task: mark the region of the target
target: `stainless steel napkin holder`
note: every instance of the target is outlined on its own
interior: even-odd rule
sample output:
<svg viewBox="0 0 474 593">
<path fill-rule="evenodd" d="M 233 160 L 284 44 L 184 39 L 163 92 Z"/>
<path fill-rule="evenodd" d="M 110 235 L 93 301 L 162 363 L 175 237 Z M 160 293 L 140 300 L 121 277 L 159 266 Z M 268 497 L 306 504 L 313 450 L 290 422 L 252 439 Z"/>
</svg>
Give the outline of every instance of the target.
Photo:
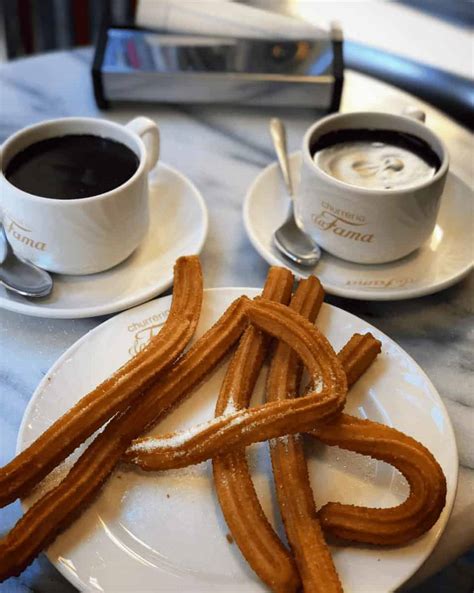
<svg viewBox="0 0 474 593">
<path fill-rule="evenodd" d="M 313 108 L 324 111 L 336 111 L 339 107 L 343 81 L 342 33 L 334 27 L 326 37 L 293 41 L 273 39 L 263 40 L 166 34 L 137 28 L 106 27 L 102 29 L 96 48 L 92 72 L 96 102 L 102 109 L 117 101 L 137 101 L 159 103 L 215 104 L 230 104 L 260 106 L 284 106 Z"/>
</svg>

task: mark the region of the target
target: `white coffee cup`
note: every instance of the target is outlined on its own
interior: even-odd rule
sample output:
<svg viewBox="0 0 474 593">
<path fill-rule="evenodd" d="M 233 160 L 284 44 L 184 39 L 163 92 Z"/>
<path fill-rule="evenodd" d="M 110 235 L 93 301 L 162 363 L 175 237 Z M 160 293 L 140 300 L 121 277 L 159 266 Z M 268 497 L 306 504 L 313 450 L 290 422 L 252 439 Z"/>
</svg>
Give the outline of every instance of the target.
<svg viewBox="0 0 474 593">
<path fill-rule="evenodd" d="M 159 155 L 160 138 L 157 125 L 150 119 L 143 117 L 136 118 L 124 126 L 102 119 L 77 117 L 57 119 L 40 123 L 24 129 L 10 137 L 2 146 L 0 156 L 0 214 L 8 239 L 16 254 L 49 271 L 67 274 L 88 274 L 103 271 L 123 261 L 137 248 L 147 232 L 149 220 L 148 197 L 148 172 L 156 165 Z M 133 176 L 116 188 L 104 193 L 89 197 L 64 200 L 37 196 L 21 190 L 7 180 L 5 174 L 9 161 L 18 153 L 33 143 L 50 138 L 71 134 L 90 134 L 111 139 L 124 144 L 136 154 L 140 163 Z"/>
<path fill-rule="evenodd" d="M 299 189 L 295 197 L 295 214 L 298 225 L 329 253 L 349 261 L 366 264 L 386 263 L 404 257 L 418 248 L 429 238 L 434 229 L 449 165 L 448 153 L 442 141 L 424 123 L 424 113 L 413 110 L 405 115 L 397 115 L 373 112 L 360 112 L 331 115 L 320 120 L 309 128 L 303 139 L 301 181 Z M 425 141 L 437 155 L 441 164 L 434 176 L 402 189 L 377 189 L 358 187 L 335 178 L 327 173 L 314 162 L 311 147 L 316 139 L 327 133 L 346 129 L 370 129 L 393 130 L 413 135 Z"/>
</svg>

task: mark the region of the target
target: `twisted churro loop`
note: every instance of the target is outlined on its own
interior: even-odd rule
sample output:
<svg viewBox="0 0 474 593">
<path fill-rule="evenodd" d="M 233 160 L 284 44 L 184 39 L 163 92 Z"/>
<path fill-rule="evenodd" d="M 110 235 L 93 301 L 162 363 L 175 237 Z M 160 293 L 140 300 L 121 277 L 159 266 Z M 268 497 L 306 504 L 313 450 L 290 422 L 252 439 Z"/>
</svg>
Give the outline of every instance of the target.
<svg viewBox="0 0 474 593">
<path fill-rule="evenodd" d="M 328 340 L 315 326 L 302 316 L 283 305 L 262 299 L 251 304 L 246 311 L 251 322 L 267 333 L 289 345 L 296 354 L 308 372 L 311 384 L 309 389 L 321 400 L 329 400 L 333 405 L 335 414 L 345 405 L 347 390 L 347 382 L 343 367 Z"/>
<path fill-rule="evenodd" d="M 220 454 L 213 459 L 213 469 L 214 483 L 219 502 L 228 527 L 236 544 L 251 567 L 265 584 L 276 592 L 295 591 L 300 587 L 300 579 L 293 557 L 282 543 L 270 524 L 259 502 L 248 465 L 245 450 L 239 449 L 226 454 Z M 267 351 L 269 338 L 251 325 L 243 335 L 227 370 L 219 395 L 215 410 L 216 420 L 228 410 L 245 410 L 248 406 Z M 280 268 L 270 268 L 262 294 L 263 298 L 287 304 L 290 300 L 293 281 L 293 276 L 288 270 Z"/>
<path fill-rule="evenodd" d="M 134 440 L 128 448 L 122 458 L 125 462 L 135 464 L 147 471 L 161 471 L 182 468 L 211 459 L 220 459 L 227 456 L 229 451 L 234 453 L 251 444 L 275 438 L 306 432 L 315 437 L 314 420 L 307 420 L 307 411 L 311 412 L 315 395 L 309 394 L 291 401 L 272 402 L 222 415 L 187 430 L 151 437 L 142 437 Z M 360 353 L 355 349 L 352 354 L 354 360 L 359 359 L 363 364 L 357 365 L 361 373 L 366 370 L 366 351 L 363 346 L 371 340 L 374 359 L 379 348 L 379 342 L 369 334 L 363 335 L 355 334 L 348 343 L 353 341 L 359 343 Z M 289 416 L 290 407 L 303 401 L 304 405 L 298 408 Z M 321 425 L 329 430 L 335 421 L 331 414 L 329 422 Z M 304 429 L 306 425 L 311 425 L 311 429 Z M 282 414 L 274 412 L 285 410 Z"/>
<path fill-rule="evenodd" d="M 19 497 L 26 496 L 36 484 L 92 434 L 114 415 L 128 407 L 133 400 L 164 371 L 168 368 L 183 351 L 194 333 L 199 316 L 202 298 L 202 277 L 199 259 L 195 256 L 178 258 L 174 271 L 174 290 L 172 303 L 169 315 L 159 334 L 152 338 L 146 347 L 111 376 L 84 397 L 7 465 L 0 469 L 0 506 L 4 506 Z"/>
<path fill-rule="evenodd" d="M 324 423 L 335 418 L 345 404 L 346 382 L 342 367 L 328 342 L 314 326 L 286 307 L 264 300 L 248 305 L 247 315 L 260 325 L 270 325 L 273 336 L 290 341 L 296 352 L 305 357 L 304 364 L 315 379 L 321 371 L 322 379 L 318 389 L 300 398 L 263 404 L 252 408 L 221 416 L 182 435 L 176 433 L 159 438 L 143 437 L 135 440 L 125 455 L 125 459 L 132 462 L 149 471 L 183 467 L 208 459 L 210 452 L 224 454 L 236 447 L 244 447 L 258 440 L 265 440 L 285 434 L 292 434 L 309 430 L 319 423 Z"/>
<path fill-rule="evenodd" d="M 429 450 L 416 440 L 393 428 L 368 420 L 361 419 L 342 413 L 339 418 L 330 425 L 316 428 L 310 434 L 327 445 L 334 445 L 384 461 L 397 468 L 407 480 L 410 487 L 410 495 L 401 505 L 389 508 L 373 508 L 330 502 L 322 507 L 318 515 L 325 531 L 342 539 L 372 544 L 385 545 L 405 544 L 420 536 L 432 527 L 437 520 L 445 504 L 446 494 L 446 481 L 442 469 Z"/>
<path fill-rule="evenodd" d="M 84 452 L 61 483 L 36 502 L 0 542 L 0 582 L 6 578 L 19 574 L 33 559 L 38 553 L 53 541 L 60 531 L 67 527 L 95 497 L 103 484 L 112 472 L 132 440 L 150 427 L 173 406 L 190 393 L 220 361 L 238 339 L 247 325 L 247 319 L 245 315 L 248 299 L 242 297 L 231 305 L 214 326 L 203 335 L 171 369 L 124 412 L 115 416 Z"/>
<path fill-rule="evenodd" d="M 297 437 L 291 435 L 270 441 L 270 451 L 277 498 L 288 541 L 295 558 L 301 578 L 304 591 L 315 593 L 342 593 L 342 587 L 318 519 L 311 486 L 302 441 Z M 268 402 L 295 403 L 302 399 L 292 399 L 297 396 L 301 377 L 302 366 L 295 353 L 289 345 L 279 341 L 273 356 L 266 384 L 266 393 Z M 318 280 L 312 276 L 305 280 L 301 281 L 290 303 L 290 308 L 314 324 L 323 301 L 324 291 Z"/>
</svg>

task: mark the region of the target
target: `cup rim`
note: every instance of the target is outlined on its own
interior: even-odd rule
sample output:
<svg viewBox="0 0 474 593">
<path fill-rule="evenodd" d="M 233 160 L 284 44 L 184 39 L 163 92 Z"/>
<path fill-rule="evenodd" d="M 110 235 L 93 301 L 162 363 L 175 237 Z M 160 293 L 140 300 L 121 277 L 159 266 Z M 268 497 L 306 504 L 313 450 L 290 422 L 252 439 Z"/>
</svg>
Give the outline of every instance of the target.
<svg viewBox="0 0 474 593">
<path fill-rule="evenodd" d="M 425 124 L 414 118 L 401 114 L 396 114 L 384 112 L 370 111 L 351 111 L 353 112 L 337 113 L 328 115 L 312 124 L 306 131 L 303 140 L 303 155 L 305 159 L 309 159 L 313 171 L 327 182 L 333 183 L 336 187 L 364 195 L 373 196 L 377 194 L 381 194 L 388 197 L 394 197 L 404 194 L 410 193 L 428 187 L 436 182 L 446 174 L 449 166 L 449 154 L 446 146 L 443 140 L 430 128 Z M 440 167 L 433 177 L 409 187 L 396 189 L 389 189 L 381 188 L 379 189 L 356 186 L 337 179 L 331 176 L 317 166 L 312 157 L 309 148 L 310 140 L 316 130 L 329 121 L 340 119 L 347 120 L 354 116 L 374 116 L 386 118 L 393 121 L 399 120 L 408 121 L 421 131 L 428 132 L 439 144 L 442 150 L 443 156 Z M 423 138 L 415 133 L 416 136 L 426 142 Z M 345 129 L 345 125 L 341 125 L 340 130 Z"/>
<path fill-rule="evenodd" d="M 51 204 L 61 205 L 63 207 L 74 207 L 74 205 L 106 199 L 119 190 L 125 189 L 133 183 L 143 172 L 146 166 L 146 149 L 142 138 L 126 127 L 126 124 L 120 124 L 103 118 L 85 117 L 73 117 L 56 118 L 42 121 L 19 130 L 8 138 L 0 147 L 1 153 L 4 153 L 12 143 L 22 136 L 26 136 L 34 130 L 64 123 L 69 123 L 85 121 L 91 123 L 99 123 L 118 130 L 126 135 L 131 135 L 138 144 L 140 150 L 139 163 L 137 169 L 132 176 L 120 185 L 106 192 L 85 197 L 80 197 L 72 199 L 61 199 L 29 193 L 16 186 L 7 179 L 3 166 L 0 166 L 0 178 L 3 178 L 4 182 L 28 199 L 44 203 L 45 200 Z M 101 135 L 96 132 L 92 131 L 92 135 Z"/>
</svg>

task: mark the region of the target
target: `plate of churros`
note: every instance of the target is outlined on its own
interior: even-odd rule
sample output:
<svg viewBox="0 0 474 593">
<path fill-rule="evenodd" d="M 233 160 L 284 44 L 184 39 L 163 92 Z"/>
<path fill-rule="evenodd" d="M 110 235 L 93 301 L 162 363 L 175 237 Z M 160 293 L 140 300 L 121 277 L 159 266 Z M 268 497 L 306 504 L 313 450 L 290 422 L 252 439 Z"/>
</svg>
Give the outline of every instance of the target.
<svg viewBox="0 0 474 593">
<path fill-rule="evenodd" d="M 323 302 L 323 288 L 314 276 L 295 284 L 292 274 L 284 268 L 270 268 L 264 288 L 203 289 L 199 258 L 193 256 L 181 258 L 175 264 L 173 294 L 119 314 L 85 335 L 54 364 L 36 390 L 25 413 L 18 440 L 17 456 L 0 471 L 0 500 L 3 505 L 22 499 L 24 517 L 0 541 L 0 581 L 21 573 L 42 550 L 73 584 L 83 591 L 198 592 L 390 592 L 404 583 L 429 556 L 445 527 L 453 504 L 457 481 L 457 452 L 451 424 L 438 393 L 415 361 L 387 336 L 357 317 Z"/>
</svg>

